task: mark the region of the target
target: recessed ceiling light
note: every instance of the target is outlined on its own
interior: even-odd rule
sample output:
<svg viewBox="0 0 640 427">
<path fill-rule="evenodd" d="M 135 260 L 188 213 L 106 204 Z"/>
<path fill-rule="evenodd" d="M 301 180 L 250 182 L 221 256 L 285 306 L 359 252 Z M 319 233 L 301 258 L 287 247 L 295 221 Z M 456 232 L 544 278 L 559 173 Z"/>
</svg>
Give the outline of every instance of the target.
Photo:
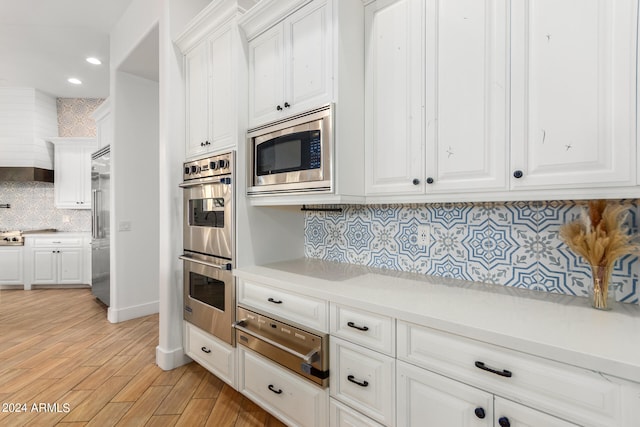
<svg viewBox="0 0 640 427">
<path fill-rule="evenodd" d="M 68 82 L 73 84 L 78 85 L 82 84 L 82 81 L 76 78 L 70 78 L 69 77 Z"/>
<path fill-rule="evenodd" d="M 93 57 L 90 57 L 86 58 L 86 61 L 94 65 L 100 65 L 103 63 L 97 58 Z"/>
</svg>

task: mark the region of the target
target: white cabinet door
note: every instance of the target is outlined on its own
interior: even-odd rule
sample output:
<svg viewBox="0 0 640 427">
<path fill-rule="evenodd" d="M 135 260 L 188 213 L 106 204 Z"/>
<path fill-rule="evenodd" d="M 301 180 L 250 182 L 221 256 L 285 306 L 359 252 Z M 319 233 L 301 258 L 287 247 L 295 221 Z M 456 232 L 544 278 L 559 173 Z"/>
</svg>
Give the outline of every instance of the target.
<svg viewBox="0 0 640 427">
<path fill-rule="evenodd" d="M 293 293 L 280 289 L 270 287 L 262 284 L 240 279 L 238 286 L 238 292 L 237 299 L 238 303 L 254 309 L 260 312 L 282 317 L 296 323 L 324 332 L 328 331 L 328 313 L 329 309 L 327 301 L 303 295 Z"/>
<path fill-rule="evenodd" d="M 55 144 L 54 193 L 55 204 L 58 209 L 91 209 L 91 154 L 96 150 L 96 142 L 90 143 L 59 142 Z"/>
<path fill-rule="evenodd" d="M 426 192 L 456 192 L 474 190 L 505 190 L 507 186 L 508 136 L 508 63 L 506 54 L 508 44 L 507 33 L 509 15 L 505 0 L 431 0 L 427 2 L 426 115 L 426 163 Z"/>
<path fill-rule="evenodd" d="M 329 409 L 327 391 L 279 366 L 273 362 L 239 346 L 239 391 L 244 394 L 290 426 L 321 427 L 326 426 Z"/>
<path fill-rule="evenodd" d="M 270 29 L 249 42 L 248 46 L 249 52 L 249 91 L 250 125 L 253 126 L 274 120 L 281 116 L 284 103 L 284 73 L 283 28 L 281 24 Z"/>
<path fill-rule="evenodd" d="M 186 138 L 186 157 L 192 157 L 204 153 L 207 149 L 206 143 L 210 142 L 208 134 L 209 110 L 208 106 L 209 76 L 207 49 L 208 45 L 206 41 L 201 43 L 185 55 L 186 95 L 186 112 L 187 122 L 186 129 L 187 133 Z"/>
<path fill-rule="evenodd" d="M 54 184 L 56 208 L 70 208 L 74 209 L 79 208 L 82 197 L 79 183 L 81 172 L 84 168 L 78 166 L 82 164 L 83 154 L 81 149 L 74 147 L 61 147 L 56 150 L 55 157 Z"/>
<path fill-rule="evenodd" d="M 507 59 L 506 55 L 508 16 L 505 0 L 431 0 L 427 2 L 415 0 L 380 0 L 366 8 L 366 128 L 366 191 L 368 195 L 387 194 L 420 194 L 435 192 L 467 191 L 476 189 L 493 190 L 506 188 L 507 136 L 508 125 L 507 106 Z"/>
<path fill-rule="evenodd" d="M 378 423 L 332 398 L 330 400 L 330 427 L 381 427 L 381 424 Z"/>
<path fill-rule="evenodd" d="M 576 427 L 577 425 L 538 411 L 499 397 L 495 397 L 494 409 L 496 426 L 523 427 Z"/>
<path fill-rule="evenodd" d="M 332 67 L 331 68 L 332 48 L 331 19 L 332 21 L 331 3 L 324 1 L 316 1 L 295 13 L 285 21 L 284 35 L 286 52 L 285 75 L 286 88 L 285 93 L 285 109 L 289 109 L 293 112 L 299 112 L 318 107 L 331 101 Z"/>
<path fill-rule="evenodd" d="M 23 247 L 2 247 L 0 250 L 0 284 L 11 285 L 18 285 L 23 284 Z"/>
<path fill-rule="evenodd" d="M 474 427 L 493 427 L 493 395 L 483 391 L 456 381 L 420 368 L 398 361 L 397 366 L 397 418 L 399 426 Z"/>
<path fill-rule="evenodd" d="M 637 13 L 635 0 L 602 1 L 598 0 L 538 0 L 529 2 L 519 1 L 512 3 L 512 42 L 511 46 L 512 86 L 512 123 L 511 130 L 512 152 L 512 188 L 560 188 L 629 185 L 635 184 L 635 121 Z"/>
<path fill-rule="evenodd" d="M 424 192 L 425 161 L 424 138 L 424 100 L 425 92 L 424 77 L 425 48 L 424 44 L 425 4 L 423 0 L 381 0 L 367 6 L 365 10 L 365 43 L 366 47 L 365 68 L 365 143 L 366 175 L 365 190 L 367 195 L 386 194 L 420 194 Z"/>
<path fill-rule="evenodd" d="M 57 282 L 61 284 L 80 284 L 84 283 L 83 265 L 84 259 L 84 251 L 81 247 L 76 249 L 61 249 L 55 254 L 57 257 Z"/>
<path fill-rule="evenodd" d="M 395 426 L 395 359 L 332 336 L 330 342 L 330 369 L 331 373 L 330 388 L 331 396 L 387 426 Z"/>
<path fill-rule="evenodd" d="M 186 354 L 222 380 L 229 384 L 235 389 L 237 386 L 235 382 L 235 369 L 236 353 L 235 348 L 203 331 L 195 326 L 185 321 L 184 324 L 184 346 Z"/>
<path fill-rule="evenodd" d="M 57 284 L 57 265 L 58 257 L 57 259 L 56 249 L 50 248 L 46 248 L 42 249 L 34 249 L 32 255 L 33 258 L 32 284 Z"/>
<path fill-rule="evenodd" d="M 234 70 L 233 53 L 233 35 L 230 27 L 214 35 L 209 39 L 210 58 L 209 62 L 210 70 L 210 109 L 211 113 L 210 126 L 210 135 L 211 145 L 208 151 L 216 151 L 233 146 L 236 143 L 232 139 L 235 124 L 234 117 L 236 113 L 235 108 L 236 104 L 233 99 L 233 74 Z"/>
<path fill-rule="evenodd" d="M 332 59 L 334 42 L 332 34 L 332 16 L 331 1 L 315 0 L 292 14 L 266 31 L 249 41 L 249 125 L 253 127 L 327 104 L 332 101 Z"/>
</svg>

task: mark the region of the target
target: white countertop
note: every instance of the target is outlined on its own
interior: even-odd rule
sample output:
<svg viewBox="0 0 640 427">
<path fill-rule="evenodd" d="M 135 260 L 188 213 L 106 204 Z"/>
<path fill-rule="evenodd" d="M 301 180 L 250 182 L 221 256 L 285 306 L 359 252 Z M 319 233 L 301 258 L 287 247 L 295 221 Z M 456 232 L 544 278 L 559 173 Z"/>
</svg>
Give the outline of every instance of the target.
<svg viewBox="0 0 640 427">
<path fill-rule="evenodd" d="M 92 234 L 90 232 L 68 231 L 61 231 L 57 230 L 53 231 L 39 230 L 33 231 L 23 231 L 22 233 L 25 238 L 40 237 L 51 237 L 55 236 L 62 237 L 88 237 Z"/>
<path fill-rule="evenodd" d="M 599 311 L 590 307 L 589 299 L 439 277 L 397 272 L 341 263 L 309 259 L 298 259 L 261 266 L 249 266 L 234 270 L 236 277 L 255 281 L 286 290 L 388 315 L 396 318 L 497 345 L 634 381 L 640 383 L 640 305 L 616 303 L 611 311 Z"/>
</svg>

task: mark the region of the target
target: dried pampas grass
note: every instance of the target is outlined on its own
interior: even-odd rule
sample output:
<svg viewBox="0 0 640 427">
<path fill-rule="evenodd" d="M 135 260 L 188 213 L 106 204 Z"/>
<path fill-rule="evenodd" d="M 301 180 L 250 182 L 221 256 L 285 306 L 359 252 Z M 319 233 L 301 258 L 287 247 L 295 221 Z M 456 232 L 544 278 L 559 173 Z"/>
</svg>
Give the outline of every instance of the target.
<svg viewBox="0 0 640 427">
<path fill-rule="evenodd" d="M 570 249 L 585 259 L 590 265 L 593 272 L 594 286 L 594 298 L 593 305 L 597 308 L 607 308 L 608 283 L 615 261 L 626 254 L 638 253 L 638 249 L 624 224 L 628 215 L 627 208 L 621 205 L 607 205 L 606 200 L 597 200 L 588 202 L 588 211 L 583 211 L 580 218 L 561 227 L 560 236 Z"/>
</svg>

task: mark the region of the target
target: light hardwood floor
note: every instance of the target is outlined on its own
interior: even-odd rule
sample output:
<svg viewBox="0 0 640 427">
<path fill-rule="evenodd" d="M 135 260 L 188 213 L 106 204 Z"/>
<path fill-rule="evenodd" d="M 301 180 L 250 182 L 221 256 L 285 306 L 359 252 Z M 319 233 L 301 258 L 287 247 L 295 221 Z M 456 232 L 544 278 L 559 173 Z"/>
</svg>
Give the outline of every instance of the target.
<svg viewBox="0 0 640 427">
<path fill-rule="evenodd" d="M 171 371 L 162 371 L 155 363 L 155 348 L 158 343 L 158 316 L 154 315 L 115 324 L 106 321 L 106 308 L 96 301 L 89 289 L 43 289 L 31 291 L 0 290 L 0 426 L 190 426 L 284 426 L 280 422 L 197 364 L 191 363 Z"/>
</svg>

